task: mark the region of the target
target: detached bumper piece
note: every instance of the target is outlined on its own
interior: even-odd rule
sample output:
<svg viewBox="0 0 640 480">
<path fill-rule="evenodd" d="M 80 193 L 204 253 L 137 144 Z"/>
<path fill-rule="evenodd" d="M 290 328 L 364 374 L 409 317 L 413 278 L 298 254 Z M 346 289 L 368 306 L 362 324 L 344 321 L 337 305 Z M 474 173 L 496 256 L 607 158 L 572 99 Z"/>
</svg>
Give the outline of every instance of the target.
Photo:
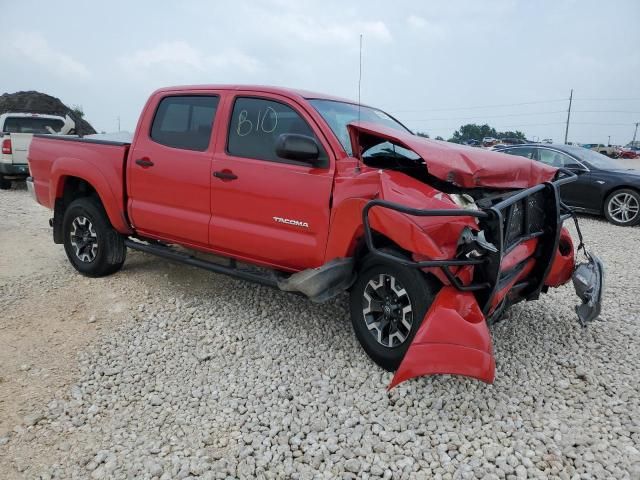
<svg viewBox="0 0 640 480">
<path fill-rule="evenodd" d="M 586 252 L 587 262 L 580 263 L 576 268 L 572 277 L 573 284 L 577 295 L 582 300 L 581 304 L 575 307 L 580 322 L 583 327 L 599 316 L 601 309 L 601 303 L 604 286 L 604 266 L 601 260 L 596 256 Z"/>
<path fill-rule="evenodd" d="M 454 374 L 472 377 L 491 384 L 495 376 L 495 363 L 491 338 L 487 324 L 473 293 L 458 291 L 455 287 L 447 286 L 441 289 L 427 313 L 388 388 L 392 389 L 400 383 L 411 378 L 433 374 Z"/>
</svg>

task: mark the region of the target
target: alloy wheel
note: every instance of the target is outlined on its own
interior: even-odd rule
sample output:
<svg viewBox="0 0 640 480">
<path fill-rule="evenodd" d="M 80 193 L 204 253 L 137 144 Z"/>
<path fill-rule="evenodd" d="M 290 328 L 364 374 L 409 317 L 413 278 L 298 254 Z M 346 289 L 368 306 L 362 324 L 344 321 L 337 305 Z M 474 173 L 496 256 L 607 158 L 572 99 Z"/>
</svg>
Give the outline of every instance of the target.
<svg viewBox="0 0 640 480">
<path fill-rule="evenodd" d="M 98 241 L 96 232 L 90 220 L 86 216 L 79 215 L 73 219 L 70 235 L 71 245 L 73 246 L 76 257 L 83 262 L 88 263 L 92 262 L 96 257 L 98 249 Z"/>
<path fill-rule="evenodd" d="M 610 200 L 607 207 L 610 217 L 621 223 L 629 223 L 636 219 L 640 211 L 640 206 L 636 197 L 630 193 L 622 192 L 613 196 Z"/>
<path fill-rule="evenodd" d="M 411 301 L 406 290 L 394 276 L 387 274 L 381 274 L 376 278 L 371 279 L 367 284 L 363 292 L 362 311 L 365 322 L 370 334 L 384 347 L 391 348 L 402 345 L 410 334 L 413 324 L 413 313 Z"/>
</svg>

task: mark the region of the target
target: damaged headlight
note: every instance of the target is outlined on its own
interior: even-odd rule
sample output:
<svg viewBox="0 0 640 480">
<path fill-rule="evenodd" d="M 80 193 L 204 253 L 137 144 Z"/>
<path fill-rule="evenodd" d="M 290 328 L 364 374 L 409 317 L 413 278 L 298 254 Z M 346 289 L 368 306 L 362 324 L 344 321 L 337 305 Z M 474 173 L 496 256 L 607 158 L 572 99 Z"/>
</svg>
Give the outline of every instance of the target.
<svg viewBox="0 0 640 480">
<path fill-rule="evenodd" d="M 479 210 L 479 209 L 475 202 L 474 198 L 467 194 L 449 194 L 449 196 L 454 203 L 463 209 L 475 210 Z"/>
<path fill-rule="evenodd" d="M 475 232 L 468 227 L 465 226 L 458 241 L 458 250 L 460 255 L 469 258 L 479 258 L 489 253 L 494 253 L 498 252 L 498 248 L 492 243 L 486 239 L 484 231 L 482 230 Z"/>
</svg>

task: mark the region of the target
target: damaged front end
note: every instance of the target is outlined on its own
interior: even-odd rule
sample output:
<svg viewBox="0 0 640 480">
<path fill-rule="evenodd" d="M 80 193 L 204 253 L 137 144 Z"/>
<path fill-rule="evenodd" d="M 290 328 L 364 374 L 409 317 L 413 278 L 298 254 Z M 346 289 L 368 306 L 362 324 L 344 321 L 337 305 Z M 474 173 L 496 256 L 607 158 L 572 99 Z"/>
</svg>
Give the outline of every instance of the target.
<svg viewBox="0 0 640 480">
<path fill-rule="evenodd" d="M 560 202 L 559 187 L 576 179 L 574 173 L 560 169 L 555 179 L 486 202 L 478 201 L 476 208 L 438 209 L 427 210 L 412 208 L 380 199 L 369 201 L 363 210 L 363 222 L 367 246 L 375 255 L 436 274 L 444 284 L 426 314 L 389 387 L 393 387 L 410 378 L 432 374 L 455 374 L 473 377 L 491 384 L 495 375 L 495 362 L 487 320 L 495 319 L 511 304 L 524 300 L 535 300 L 550 287 L 564 284 L 572 277 L 582 304 L 575 309 L 582 325 L 599 315 L 604 278 L 604 268 L 597 257 L 587 254 L 588 262 L 575 268 L 573 244 L 563 222 L 574 215 Z M 416 254 L 412 260 L 399 258 L 376 248 L 369 220 L 372 209 L 389 209 L 412 217 L 445 217 L 450 218 L 471 217 L 476 219 L 477 229 L 464 229 L 458 245 L 456 258 L 435 260 Z M 579 249 L 584 249 L 581 241 Z"/>
</svg>

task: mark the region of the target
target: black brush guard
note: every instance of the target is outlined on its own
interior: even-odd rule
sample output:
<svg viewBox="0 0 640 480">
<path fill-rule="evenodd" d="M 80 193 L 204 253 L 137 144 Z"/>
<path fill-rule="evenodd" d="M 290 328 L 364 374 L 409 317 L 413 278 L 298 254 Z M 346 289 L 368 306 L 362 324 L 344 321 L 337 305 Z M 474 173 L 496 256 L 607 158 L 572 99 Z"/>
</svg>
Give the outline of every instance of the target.
<svg viewBox="0 0 640 480">
<path fill-rule="evenodd" d="M 473 291 L 484 313 L 487 314 L 493 297 L 499 291 L 525 266 L 523 262 L 507 272 L 501 272 L 502 258 L 519 244 L 532 238 L 539 238 L 538 247 L 535 254 L 536 262 L 533 270 L 526 280 L 513 286 L 511 290 L 518 290 L 522 299 L 530 300 L 538 298 L 544 286 L 544 281 L 550 271 L 559 242 L 560 232 L 563 222 L 574 214 L 560 201 L 559 187 L 576 179 L 576 175 L 565 169 L 559 169 L 555 179 L 518 192 L 490 207 L 482 210 L 460 209 L 435 210 L 431 209 L 417 209 L 378 199 L 368 202 L 363 209 L 362 215 L 366 245 L 371 253 L 387 260 L 399 263 L 407 267 L 422 268 L 439 268 L 454 287 L 461 291 Z M 369 221 L 369 211 L 373 208 L 388 208 L 411 216 L 474 217 L 479 219 L 480 227 L 497 249 L 497 253 L 489 253 L 482 258 L 415 261 L 390 254 L 375 247 L 373 236 Z M 484 266 L 476 271 L 473 282 L 464 286 L 449 268 L 469 265 Z M 513 230 L 512 225 L 522 225 L 521 229 Z"/>
</svg>

